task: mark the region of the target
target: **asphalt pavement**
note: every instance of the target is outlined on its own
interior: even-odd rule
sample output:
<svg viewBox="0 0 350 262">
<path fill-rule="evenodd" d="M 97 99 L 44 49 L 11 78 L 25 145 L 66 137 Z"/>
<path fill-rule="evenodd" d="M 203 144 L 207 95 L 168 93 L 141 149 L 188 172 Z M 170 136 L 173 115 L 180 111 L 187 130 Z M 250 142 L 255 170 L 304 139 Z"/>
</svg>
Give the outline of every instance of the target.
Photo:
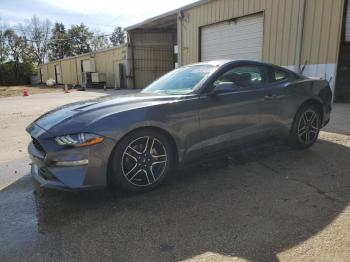
<svg viewBox="0 0 350 262">
<path fill-rule="evenodd" d="M 68 94 L 53 93 L 0 99 L 0 135 L 1 139 L 0 158 L 0 261 L 333 261 L 350 261 L 350 104 L 335 104 L 331 124 L 321 133 L 319 141 L 309 150 L 292 150 L 281 141 L 271 140 L 234 149 L 230 154 L 191 168 L 174 172 L 160 188 L 148 193 L 124 193 L 110 189 L 88 192 L 63 192 L 39 188 L 29 174 L 29 162 L 25 147 L 30 139 L 23 129 L 39 115 L 57 106 L 70 102 L 106 95 L 120 95 L 114 91 L 102 92 L 76 92 Z"/>
</svg>

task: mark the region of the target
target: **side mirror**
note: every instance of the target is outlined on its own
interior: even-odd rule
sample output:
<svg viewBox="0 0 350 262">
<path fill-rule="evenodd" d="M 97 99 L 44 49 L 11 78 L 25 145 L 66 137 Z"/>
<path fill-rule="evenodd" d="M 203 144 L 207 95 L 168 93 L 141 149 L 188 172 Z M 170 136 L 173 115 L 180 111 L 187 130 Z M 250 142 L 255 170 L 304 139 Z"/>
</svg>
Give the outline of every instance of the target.
<svg viewBox="0 0 350 262">
<path fill-rule="evenodd" d="M 237 90 L 238 90 L 238 86 L 235 83 L 231 82 L 222 82 L 213 88 L 212 94 L 218 94 L 230 92 Z"/>
</svg>

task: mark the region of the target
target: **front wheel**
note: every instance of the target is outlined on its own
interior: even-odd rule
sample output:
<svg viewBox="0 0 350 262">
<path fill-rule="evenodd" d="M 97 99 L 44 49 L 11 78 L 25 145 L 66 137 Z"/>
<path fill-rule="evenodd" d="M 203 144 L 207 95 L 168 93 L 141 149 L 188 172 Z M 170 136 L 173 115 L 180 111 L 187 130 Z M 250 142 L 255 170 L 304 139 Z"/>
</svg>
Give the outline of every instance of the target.
<svg viewBox="0 0 350 262">
<path fill-rule="evenodd" d="M 167 137 L 160 132 L 146 129 L 133 132 L 125 137 L 116 148 L 111 159 L 111 177 L 114 184 L 125 190 L 132 191 L 148 191 L 158 186 L 167 176 L 173 164 L 173 151 Z"/>
<path fill-rule="evenodd" d="M 311 147 L 317 140 L 320 131 L 321 125 L 321 117 L 320 113 L 318 109 L 311 105 L 306 105 L 299 110 L 294 120 L 292 128 L 289 137 L 289 143 L 292 147 L 301 149 L 305 149 Z"/>
</svg>

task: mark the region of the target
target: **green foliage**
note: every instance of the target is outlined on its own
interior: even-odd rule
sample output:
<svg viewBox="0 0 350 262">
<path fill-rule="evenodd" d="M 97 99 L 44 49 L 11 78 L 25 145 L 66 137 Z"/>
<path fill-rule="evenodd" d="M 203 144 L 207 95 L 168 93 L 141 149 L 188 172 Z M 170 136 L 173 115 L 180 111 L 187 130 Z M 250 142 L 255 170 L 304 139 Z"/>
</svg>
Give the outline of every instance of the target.
<svg viewBox="0 0 350 262">
<path fill-rule="evenodd" d="M 125 43 L 125 36 L 126 38 L 125 31 L 120 27 L 116 27 L 113 32 L 110 38 L 110 40 L 113 45 L 113 46 L 117 46 Z"/>
<path fill-rule="evenodd" d="M 8 47 L 6 41 L 5 32 L 6 27 L 1 21 L 1 16 L 0 19 L 0 65 L 8 59 Z"/>
<path fill-rule="evenodd" d="M 69 52 L 70 55 L 78 55 L 90 52 L 91 51 L 90 44 L 89 44 L 92 39 L 93 35 L 93 33 L 89 31 L 89 28 L 82 23 L 79 25 L 72 25 L 70 29 L 68 30 L 69 44 L 70 49 Z"/>
<path fill-rule="evenodd" d="M 56 22 L 53 27 L 51 32 L 51 36 L 49 44 L 49 57 L 50 61 L 52 61 L 62 59 L 67 56 L 68 56 L 70 48 L 70 46 L 68 40 L 68 35 L 63 24 L 63 23 Z"/>
<path fill-rule="evenodd" d="M 5 33 L 4 31 L 0 29 L 0 64 L 1 64 L 6 61 L 6 60 L 8 57 L 8 46 L 6 44 L 6 40 Z"/>
<path fill-rule="evenodd" d="M 31 76 L 35 75 L 37 73 L 34 65 L 30 62 L 26 62 L 20 63 L 16 66 L 14 61 L 10 61 L 0 65 L 0 85 L 10 85 L 25 84 L 29 84 Z M 17 69 L 17 74 L 16 72 Z"/>
<path fill-rule="evenodd" d="M 103 34 L 100 30 L 95 30 L 93 36 L 93 38 L 90 43 L 90 47 L 92 51 L 96 51 L 100 49 L 110 48 L 110 43 L 108 38 L 104 35 Z"/>
</svg>

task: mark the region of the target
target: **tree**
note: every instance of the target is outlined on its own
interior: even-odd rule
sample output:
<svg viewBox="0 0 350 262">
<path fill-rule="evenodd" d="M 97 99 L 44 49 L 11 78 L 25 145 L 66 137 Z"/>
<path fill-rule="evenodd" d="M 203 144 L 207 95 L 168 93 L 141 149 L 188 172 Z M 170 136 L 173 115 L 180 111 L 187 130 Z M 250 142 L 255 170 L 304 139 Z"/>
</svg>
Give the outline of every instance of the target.
<svg viewBox="0 0 350 262">
<path fill-rule="evenodd" d="M 51 27 L 51 22 L 47 19 L 42 21 L 35 15 L 30 19 L 32 20 L 27 20 L 25 25 L 20 25 L 21 30 L 23 35 L 27 40 L 29 44 L 29 49 L 27 55 L 32 54 L 33 58 L 37 65 L 44 63 L 47 56 L 49 46 Z"/>
<path fill-rule="evenodd" d="M 104 35 L 103 34 L 100 30 L 96 29 L 94 32 L 93 37 L 91 41 L 90 46 L 92 51 L 96 51 L 100 49 L 104 49 L 110 47 L 110 43 L 108 38 Z"/>
<path fill-rule="evenodd" d="M 125 43 L 125 31 L 120 27 L 116 27 L 113 32 L 110 38 L 111 43 L 112 41 L 113 46 L 117 46 Z"/>
<path fill-rule="evenodd" d="M 5 32 L 1 27 L 0 29 L 0 64 L 4 63 L 7 60 L 8 56 L 8 46 L 6 44 L 6 39 Z"/>
<path fill-rule="evenodd" d="M 91 42 L 93 35 L 93 33 L 89 31 L 89 28 L 82 23 L 79 25 L 72 25 L 70 29 L 68 31 L 69 44 L 70 48 L 69 54 L 72 55 L 78 55 L 90 52 L 91 51 L 89 42 L 90 43 Z"/>
<path fill-rule="evenodd" d="M 69 55 L 70 47 L 68 40 L 69 40 L 67 33 L 63 24 L 63 23 L 56 22 L 53 27 L 51 32 L 51 36 L 49 44 L 49 60 L 52 61 L 62 59 L 68 56 Z"/>
<path fill-rule="evenodd" d="M 24 36 L 18 36 L 13 30 L 9 29 L 4 32 L 6 41 L 9 51 L 9 55 L 11 59 L 12 61 L 13 59 L 13 72 L 16 80 L 20 79 L 19 78 L 19 68 L 20 62 L 26 61 L 30 60 L 26 58 L 25 50 L 27 49 L 27 42 Z"/>
</svg>

